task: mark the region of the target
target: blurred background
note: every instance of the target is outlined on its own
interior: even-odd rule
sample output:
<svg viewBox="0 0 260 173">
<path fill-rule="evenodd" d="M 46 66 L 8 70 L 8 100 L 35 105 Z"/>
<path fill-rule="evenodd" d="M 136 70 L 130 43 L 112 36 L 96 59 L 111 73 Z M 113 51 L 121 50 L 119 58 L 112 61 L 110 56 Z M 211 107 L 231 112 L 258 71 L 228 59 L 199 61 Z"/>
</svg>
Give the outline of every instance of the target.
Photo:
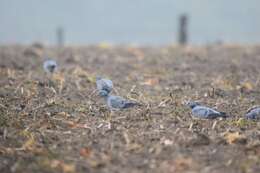
<svg viewBox="0 0 260 173">
<path fill-rule="evenodd" d="M 63 43 L 76 45 L 87 44 L 94 44 L 102 42 L 108 42 L 114 44 L 160 45 L 172 44 L 179 41 L 178 33 L 181 33 L 180 15 L 186 14 L 183 29 L 187 36 L 186 41 L 193 44 L 201 44 L 225 42 L 230 43 L 254 44 L 260 42 L 260 0 L 152 0 L 78 0 L 74 1 L 56 0 L 0 0 L 0 44 L 29 44 L 33 42 L 42 42 L 47 44 L 51 44 Z"/>
</svg>

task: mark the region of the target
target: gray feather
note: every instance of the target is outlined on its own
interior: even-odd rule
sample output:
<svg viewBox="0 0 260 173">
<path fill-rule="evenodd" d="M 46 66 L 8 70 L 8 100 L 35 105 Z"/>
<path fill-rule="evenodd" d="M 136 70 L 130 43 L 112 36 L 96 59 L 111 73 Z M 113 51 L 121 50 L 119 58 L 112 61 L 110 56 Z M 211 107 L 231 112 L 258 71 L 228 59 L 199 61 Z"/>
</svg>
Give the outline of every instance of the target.
<svg viewBox="0 0 260 173">
<path fill-rule="evenodd" d="M 219 112 L 213 109 L 207 107 L 201 106 L 196 106 L 196 107 L 192 109 L 192 114 L 196 117 L 200 118 L 211 119 L 219 117 L 225 117 L 225 113 Z"/>
<path fill-rule="evenodd" d="M 43 66 L 44 70 L 48 73 L 52 73 L 56 71 L 57 67 L 57 65 L 56 61 L 52 60 L 46 60 L 45 62 L 44 60 Z"/>
<path fill-rule="evenodd" d="M 113 82 L 111 80 L 102 78 L 101 77 L 97 77 L 96 83 L 97 89 L 98 91 L 102 91 L 103 90 L 108 92 L 109 93 L 112 91 L 113 87 Z"/>
<path fill-rule="evenodd" d="M 249 110 L 245 116 L 247 119 L 258 120 L 260 120 L 260 107 L 259 107 Z"/>
<path fill-rule="evenodd" d="M 125 99 L 119 96 L 108 95 L 107 100 L 107 104 L 110 109 L 123 109 L 132 107 L 137 105 L 141 105 L 139 103 L 133 102 Z"/>
</svg>

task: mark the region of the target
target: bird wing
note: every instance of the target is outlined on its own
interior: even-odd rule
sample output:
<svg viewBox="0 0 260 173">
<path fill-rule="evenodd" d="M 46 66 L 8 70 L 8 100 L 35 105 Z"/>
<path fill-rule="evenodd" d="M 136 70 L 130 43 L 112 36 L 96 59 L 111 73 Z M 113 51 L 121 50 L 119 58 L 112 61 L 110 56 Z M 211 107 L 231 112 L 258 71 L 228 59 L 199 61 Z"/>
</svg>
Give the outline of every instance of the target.
<svg viewBox="0 0 260 173">
<path fill-rule="evenodd" d="M 192 109 L 192 114 L 195 116 L 203 118 L 207 118 L 206 117 L 208 113 L 208 110 L 203 107 L 199 106 L 196 106 L 196 107 Z"/>
<path fill-rule="evenodd" d="M 111 96 L 109 100 L 109 105 L 113 108 L 119 108 L 119 109 L 124 107 L 125 103 L 126 103 L 125 99 L 119 96 Z"/>
<path fill-rule="evenodd" d="M 206 107 L 200 106 L 196 106 L 192 111 L 192 113 L 196 116 L 203 118 L 214 118 L 220 115 L 221 114 L 217 111 L 213 109 Z"/>
<path fill-rule="evenodd" d="M 244 116 L 248 119 L 256 119 L 256 115 L 258 115 L 254 112 L 252 111 L 248 113 Z"/>
<path fill-rule="evenodd" d="M 250 119 L 260 119 L 260 108 L 254 108 L 256 109 L 251 109 L 251 111 L 247 112 L 247 114 L 245 116 Z"/>
<path fill-rule="evenodd" d="M 254 111 L 259 109 L 260 112 L 260 106 L 258 105 L 256 106 L 254 106 L 248 109 L 246 113 L 248 113 L 252 111 Z"/>
</svg>

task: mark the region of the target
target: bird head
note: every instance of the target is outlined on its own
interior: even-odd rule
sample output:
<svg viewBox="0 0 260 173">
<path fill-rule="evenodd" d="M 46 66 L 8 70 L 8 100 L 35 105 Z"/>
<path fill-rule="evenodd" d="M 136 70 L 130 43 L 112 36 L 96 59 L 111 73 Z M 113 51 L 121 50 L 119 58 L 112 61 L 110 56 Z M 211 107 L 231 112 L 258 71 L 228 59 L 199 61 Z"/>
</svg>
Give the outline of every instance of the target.
<svg viewBox="0 0 260 173">
<path fill-rule="evenodd" d="M 189 101 L 187 104 L 187 106 L 188 106 L 192 109 L 197 106 L 200 105 L 198 102 Z"/>
<path fill-rule="evenodd" d="M 57 70 L 57 65 L 56 61 L 52 60 L 46 60 L 43 65 L 45 71 L 49 73 L 51 73 L 55 72 L 56 68 Z"/>
</svg>

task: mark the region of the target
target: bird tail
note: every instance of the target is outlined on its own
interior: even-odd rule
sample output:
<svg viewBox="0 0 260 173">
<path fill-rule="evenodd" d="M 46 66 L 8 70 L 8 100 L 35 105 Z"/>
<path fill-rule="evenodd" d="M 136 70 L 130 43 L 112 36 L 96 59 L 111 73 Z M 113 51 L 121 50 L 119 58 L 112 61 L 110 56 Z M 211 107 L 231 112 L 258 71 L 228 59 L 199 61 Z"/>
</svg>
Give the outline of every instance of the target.
<svg viewBox="0 0 260 173">
<path fill-rule="evenodd" d="M 228 117 L 225 112 L 220 112 L 220 116 L 224 118 L 227 118 Z"/>
<path fill-rule="evenodd" d="M 247 113 L 245 116 L 246 120 L 247 119 L 255 120 L 258 119 L 257 116 L 257 114 L 253 113 Z"/>
<path fill-rule="evenodd" d="M 136 106 L 141 106 L 141 104 L 136 102 L 127 102 L 124 106 L 124 108 L 128 108 Z"/>
</svg>

